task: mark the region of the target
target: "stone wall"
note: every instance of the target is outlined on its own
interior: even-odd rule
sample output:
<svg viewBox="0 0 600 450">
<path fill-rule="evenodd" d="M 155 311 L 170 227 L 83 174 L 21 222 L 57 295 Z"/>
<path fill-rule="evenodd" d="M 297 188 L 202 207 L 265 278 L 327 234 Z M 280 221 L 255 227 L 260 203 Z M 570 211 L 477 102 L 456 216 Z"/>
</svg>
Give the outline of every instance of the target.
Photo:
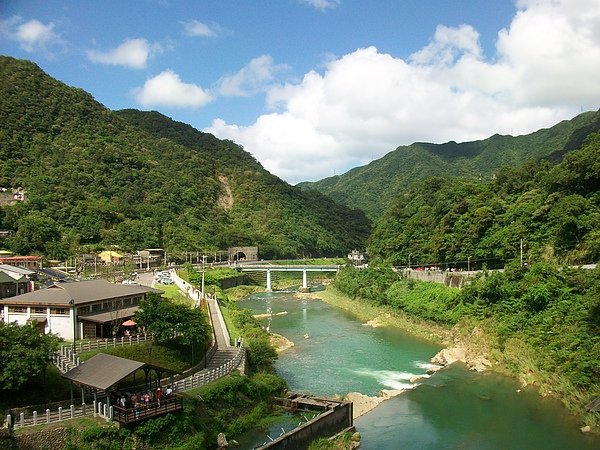
<svg viewBox="0 0 600 450">
<path fill-rule="evenodd" d="M 67 427 L 54 427 L 35 431 L 30 431 L 26 433 L 14 433 L 11 435 L 7 432 L 0 433 L 0 448 L 8 450 L 48 450 L 46 449 L 59 450 L 65 448 L 68 432 Z"/>
<path fill-rule="evenodd" d="M 456 272 L 436 270 L 410 270 L 404 270 L 403 273 L 406 278 L 420 281 L 440 283 L 450 287 L 461 288 L 478 273 L 475 271 L 462 271 Z"/>
</svg>

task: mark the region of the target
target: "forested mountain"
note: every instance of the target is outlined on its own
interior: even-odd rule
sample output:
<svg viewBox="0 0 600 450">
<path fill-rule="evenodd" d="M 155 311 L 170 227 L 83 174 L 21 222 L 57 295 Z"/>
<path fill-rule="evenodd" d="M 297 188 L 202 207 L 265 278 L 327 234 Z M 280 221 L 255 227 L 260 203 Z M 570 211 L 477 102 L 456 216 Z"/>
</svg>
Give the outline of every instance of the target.
<svg viewBox="0 0 600 450">
<path fill-rule="evenodd" d="M 7 57 L 0 57 L 0 187 L 24 187 L 27 201 L 10 206 L 0 206 L 0 228 L 16 230 L 16 235 L 0 243 L 19 253 L 39 252 L 53 258 L 63 258 L 83 244 L 118 245 L 126 251 L 161 246 L 171 250 L 215 250 L 237 245 L 258 245 L 262 257 L 343 254 L 350 249 L 363 246 L 369 232 L 369 223 L 363 213 L 338 204 L 316 192 L 303 192 L 270 174 L 249 154 L 233 142 L 221 140 L 156 113 L 144 113 L 132 110 L 113 112 L 102 106 L 83 90 L 69 87 L 47 75 L 32 63 Z"/>
<path fill-rule="evenodd" d="M 504 166 L 518 167 L 529 161 L 536 161 L 541 159 L 558 160 L 569 151 L 580 147 L 585 137 L 591 132 L 600 130 L 600 112 L 587 112 L 567 121 L 563 121 L 551 128 L 540 130 L 531 134 L 517 137 L 496 135 L 484 140 L 460 143 L 450 142 L 443 144 L 417 143 L 407 146 L 402 146 L 365 166 L 355 168 L 342 175 L 331 177 L 312 183 L 302 183 L 298 185 L 304 189 L 313 189 L 323 193 L 342 203 L 361 209 L 373 220 L 378 219 L 396 196 L 405 192 L 413 182 L 433 176 L 460 176 L 475 180 L 480 179 L 488 180 Z"/>
<path fill-rule="evenodd" d="M 369 251 L 374 258 L 398 265 L 405 266 L 410 258 L 412 265 L 457 263 L 465 269 L 469 261 L 472 268 L 479 268 L 483 265 L 501 267 L 511 259 L 520 259 L 523 251 L 523 262 L 553 259 L 561 263 L 580 264 L 600 261 L 600 133 L 592 133 L 585 139 L 581 148 L 567 153 L 560 164 L 554 166 L 546 160 L 528 163 L 518 168 L 502 168 L 493 180 L 483 182 L 455 177 L 438 177 L 420 181 L 412 186 L 405 194 L 398 196 L 378 223 L 370 239 Z"/>
</svg>

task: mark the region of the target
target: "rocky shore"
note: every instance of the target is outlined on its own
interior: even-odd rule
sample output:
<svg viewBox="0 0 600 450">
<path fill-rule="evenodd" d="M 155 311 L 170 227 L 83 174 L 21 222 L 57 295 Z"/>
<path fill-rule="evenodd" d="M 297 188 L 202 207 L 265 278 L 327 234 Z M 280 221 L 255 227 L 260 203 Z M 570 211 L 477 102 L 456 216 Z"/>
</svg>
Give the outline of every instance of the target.
<svg viewBox="0 0 600 450">
<path fill-rule="evenodd" d="M 399 390 L 382 390 L 377 397 L 370 396 L 357 392 L 351 392 L 346 395 L 344 399 L 353 403 L 353 420 L 365 414 L 375 408 L 382 402 L 398 395 L 406 390 L 401 389 Z"/>
<path fill-rule="evenodd" d="M 294 346 L 294 343 L 285 337 L 281 335 L 274 333 L 270 333 L 270 342 L 275 348 L 278 354 Z"/>
</svg>

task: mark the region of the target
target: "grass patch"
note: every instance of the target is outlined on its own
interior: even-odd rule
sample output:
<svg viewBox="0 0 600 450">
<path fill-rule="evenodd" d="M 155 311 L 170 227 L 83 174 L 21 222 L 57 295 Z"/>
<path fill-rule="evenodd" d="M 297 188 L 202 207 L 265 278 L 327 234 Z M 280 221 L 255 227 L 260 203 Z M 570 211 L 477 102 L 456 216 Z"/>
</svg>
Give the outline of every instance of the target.
<svg viewBox="0 0 600 450">
<path fill-rule="evenodd" d="M 242 334 L 240 329 L 236 325 L 233 319 L 231 310 L 224 301 L 223 303 L 220 304 L 222 314 L 227 328 L 229 333 L 230 339 L 234 341 Z"/>
<path fill-rule="evenodd" d="M 128 359 L 151 364 L 176 371 L 183 371 L 191 366 L 191 348 L 174 342 L 159 345 L 141 344 L 96 350 L 89 352 L 80 353 L 80 358 L 84 361 L 89 359 L 99 353 L 104 353 Z"/>
<path fill-rule="evenodd" d="M 308 448 L 308 450 L 351 450 L 353 447 L 353 440 L 352 442 L 353 433 L 349 432 L 344 432 L 332 439 L 320 438 L 312 442 Z"/>
<path fill-rule="evenodd" d="M 265 288 L 261 286 L 251 285 L 241 285 L 225 290 L 225 293 L 229 299 L 234 300 L 238 300 L 243 298 L 249 295 L 260 292 L 264 292 Z"/>
</svg>

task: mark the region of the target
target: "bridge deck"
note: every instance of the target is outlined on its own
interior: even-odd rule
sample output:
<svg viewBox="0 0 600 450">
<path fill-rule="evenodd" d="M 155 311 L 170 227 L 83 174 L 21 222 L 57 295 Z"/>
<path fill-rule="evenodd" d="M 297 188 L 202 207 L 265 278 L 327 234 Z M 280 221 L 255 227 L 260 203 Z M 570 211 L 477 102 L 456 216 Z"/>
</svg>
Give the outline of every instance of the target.
<svg viewBox="0 0 600 450">
<path fill-rule="evenodd" d="M 341 266 L 335 265 L 310 265 L 306 266 L 300 265 L 249 265 L 247 266 L 239 266 L 238 268 L 243 271 L 310 271 L 316 272 L 333 271 L 338 271 Z"/>
</svg>

